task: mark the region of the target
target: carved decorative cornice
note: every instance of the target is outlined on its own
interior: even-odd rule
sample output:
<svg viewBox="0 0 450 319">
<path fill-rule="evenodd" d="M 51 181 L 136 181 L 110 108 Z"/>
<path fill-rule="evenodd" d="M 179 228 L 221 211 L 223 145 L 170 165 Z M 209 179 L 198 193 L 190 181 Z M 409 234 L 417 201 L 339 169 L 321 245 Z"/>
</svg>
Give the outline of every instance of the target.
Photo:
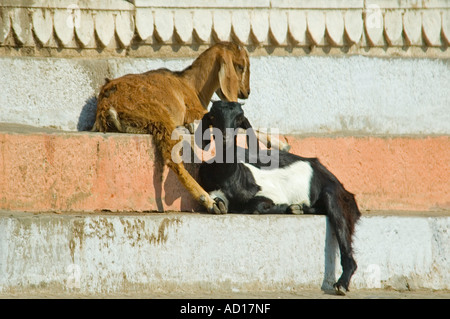
<svg viewBox="0 0 450 319">
<path fill-rule="evenodd" d="M 1 53 L 24 50 L 35 52 L 44 49 L 62 50 L 69 49 L 80 51 L 92 49 L 99 51 L 134 49 L 147 46 L 152 48 L 209 45 L 215 42 L 233 40 L 252 48 L 305 48 L 308 54 L 312 48 L 339 48 L 344 53 L 353 47 L 366 52 L 378 48 L 396 48 L 405 51 L 411 48 L 421 48 L 423 52 L 430 48 L 435 48 L 447 58 L 450 41 L 450 1 L 442 0 L 343 0 L 339 1 L 277 0 L 231 0 L 225 1 L 215 0 L 135 0 L 130 2 L 117 0 L 102 1 L 48 0 L 22 1 L 3 0 L 0 6 L 0 48 L 5 49 Z"/>
</svg>

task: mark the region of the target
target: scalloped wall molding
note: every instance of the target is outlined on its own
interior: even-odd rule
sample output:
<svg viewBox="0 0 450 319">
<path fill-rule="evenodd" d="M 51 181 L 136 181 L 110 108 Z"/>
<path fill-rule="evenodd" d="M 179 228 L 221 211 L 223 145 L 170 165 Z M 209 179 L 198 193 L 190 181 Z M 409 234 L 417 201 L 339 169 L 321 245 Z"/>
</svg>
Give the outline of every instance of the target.
<svg viewBox="0 0 450 319">
<path fill-rule="evenodd" d="M 396 47 L 406 49 L 410 47 L 438 47 L 448 56 L 450 40 L 450 0 L 344 0 L 340 1 L 278 0 L 262 0 L 257 2 L 248 0 L 187 0 L 183 1 L 167 0 L 136 0 L 132 1 L 114 0 L 105 1 L 87 0 L 35 0 L 31 6 L 28 1 L 4 0 L 0 5 L 0 47 L 26 47 L 68 49 L 99 49 L 103 48 L 124 49 L 134 46 L 153 46 L 208 45 L 217 41 L 232 40 L 248 46 L 261 47 L 349 47 L 354 46 L 367 49 L 378 47 Z"/>
</svg>

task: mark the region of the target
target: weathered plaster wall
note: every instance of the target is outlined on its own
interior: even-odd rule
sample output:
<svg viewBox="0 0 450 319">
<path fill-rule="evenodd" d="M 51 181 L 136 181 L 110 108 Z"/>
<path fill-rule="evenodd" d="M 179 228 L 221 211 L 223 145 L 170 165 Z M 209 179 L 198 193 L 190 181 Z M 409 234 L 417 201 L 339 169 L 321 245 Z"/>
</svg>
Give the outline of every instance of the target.
<svg viewBox="0 0 450 319">
<path fill-rule="evenodd" d="M 293 57 L 251 57 L 251 96 L 244 104 L 247 115 L 255 127 L 277 128 L 284 134 L 327 133 L 337 132 L 379 134 L 450 134 L 450 97 L 448 85 L 450 81 L 450 65 L 448 60 L 434 59 L 416 59 L 380 58 L 358 56 L 340 57 L 321 57 L 315 56 Z M 39 58 L 4 58 L 0 59 L 0 122 L 10 122 L 41 126 L 50 126 L 68 130 L 86 130 L 91 128 L 95 112 L 97 91 L 107 77 L 113 78 L 129 73 L 137 73 L 162 67 L 180 71 L 191 63 L 193 59 L 104 59 L 98 60 Z"/>
</svg>

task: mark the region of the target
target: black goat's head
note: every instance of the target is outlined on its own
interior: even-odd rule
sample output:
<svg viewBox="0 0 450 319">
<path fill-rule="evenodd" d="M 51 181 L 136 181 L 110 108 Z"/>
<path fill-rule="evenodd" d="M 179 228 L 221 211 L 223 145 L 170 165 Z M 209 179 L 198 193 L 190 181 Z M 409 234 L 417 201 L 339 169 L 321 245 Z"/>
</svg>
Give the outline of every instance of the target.
<svg viewBox="0 0 450 319">
<path fill-rule="evenodd" d="M 236 137 L 237 131 L 240 128 L 245 130 L 253 128 L 245 116 L 241 104 L 237 102 L 218 101 L 214 101 L 210 111 L 203 116 L 199 129 L 196 133 L 197 138 L 203 138 L 202 149 L 206 145 L 205 136 L 206 138 L 205 131 L 208 130 L 212 125 L 213 129 L 212 135 L 216 136 L 220 134 L 224 140 L 232 141 Z"/>
<path fill-rule="evenodd" d="M 240 103 L 236 102 L 214 101 L 209 113 L 205 114 L 202 120 L 203 131 L 210 126 L 218 129 L 224 133 L 226 133 L 226 128 L 234 130 L 240 128 L 246 129 L 251 128 L 251 126 L 248 120 L 244 115 L 244 112 Z"/>
</svg>

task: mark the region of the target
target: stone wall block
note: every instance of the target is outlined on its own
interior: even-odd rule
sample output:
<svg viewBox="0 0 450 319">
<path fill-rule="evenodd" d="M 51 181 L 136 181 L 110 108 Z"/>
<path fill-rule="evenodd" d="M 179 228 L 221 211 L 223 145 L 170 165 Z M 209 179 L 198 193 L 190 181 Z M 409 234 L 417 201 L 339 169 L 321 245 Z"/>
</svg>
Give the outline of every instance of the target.
<svg viewBox="0 0 450 319">
<path fill-rule="evenodd" d="M 386 11 L 384 18 L 384 23 L 386 40 L 390 46 L 402 45 L 403 41 L 402 34 L 403 30 L 403 26 L 402 15 L 401 11 L 396 10 L 394 11 Z"/>
<path fill-rule="evenodd" d="M 29 45 L 33 44 L 32 30 L 32 22 L 30 18 L 30 11 L 26 8 L 14 8 L 12 12 L 12 27 L 17 41 L 22 45 Z"/>
<path fill-rule="evenodd" d="M 67 45 L 73 40 L 74 32 L 74 27 L 75 23 L 74 14 L 67 10 L 63 9 L 56 9 L 54 15 L 54 30 L 57 37 L 60 41 L 63 46 Z"/>
<path fill-rule="evenodd" d="M 79 23 L 75 23 L 75 33 L 80 43 L 83 47 L 87 47 L 90 43 L 94 42 L 94 21 L 92 15 L 85 11 L 81 11 L 80 15 L 80 19 Z"/>
<path fill-rule="evenodd" d="M 347 37 L 348 40 L 352 43 L 359 43 L 361 39 L 363 28 L 363 22 L 362 11 L 357 11 L 349 10 L 345 13 L 344 18 L 344 23 L 345 33 Z"/>
<path fill-rule="evenodd" d="M 370 46 L 376 46 L 383 45 L 384 41 L 383 39 L 384 27 L 384 21 L 382 11 L 378 8 L 372 7 L 367 9 L 365 13 L 364 18 L 365 31 L 367 36 L 368 44 Z"/>
<path fill-rule="evenodd" d="M 45 45 L 50 39 L 52 35 L 53 29 L 53 19 L 50 10 L 36 9 L 32 14 L 32 18 L 33 30 L 36 37 L 40 42 L 41 44 Z"/>
<path fill-rule="evenodd" d="M 439 46 L 441 43 L 440 39 L 441 35 L 441 26 L 442 26 L 440 13 L 436 10 L 428 10 L 423 13 L 422 21 L 423 33 L 424 39 L 429 46 Z"/>
<path fill-rule="evenodd" d="M 210 41 L 212 26 L 213 24 L 211 11 L 209 10 L 195 10 L 193 16 L 193 23 L 194 33 L 199 41 L 202 42 L 206 42 Z"/>
<path fill-rule="evenodd" d="M 272 41 L 276 43 L 277 45 L 281 45 L 285 43 L 287 34 L 288 26 L 287 15 L 286 11 L 274 10 L 269 12 L 269 17 L 270 33 Z"/>
<path fill-rule="evenodd" d="M 296 44 L 306 44 L 306 36 L 307 24 L 306 15 L 304 11 L 297 10 L 293 10 L 288 12 L 288 31 L 292 41 Z"/>
<path fill-rule="evenodd" d="M 117 13 L 116 17 L 115 26 L 116 33 L 122 45 L 122 46 L 126 47 L 130 45 L 131 41 L 133 38 L 135 31 L 134 19 L 133 14 L 127 11 L 122 11 Z"/>
<path fill-rule="evenodd" d="M 269 15 L 268 11 L 267 11 L 256 10 L 251 12 L 250 16 L 251 24 L 251 32 L 253 36 L 253 40 L 257 43 L 259 44 L 264 43 L 267 41 L 267 37 L 269 32 Z"/>
<path fill-rule="evenodd" d="M 308 33 L 312 42 L 316 45 L 324 43 L 323 42 L 323 41 L 325 33 L 325 17 L 323 11 L 309 11 L 307 14 L 307 27 Z"/>
<path fill-rule="evenodd" d="M 232 12 L 231 23 L 232 21 L 232 30 L 236 40 L 242 44 L 248 43 L 248 41 L 250 33 L 251 26 L 250 25 L 250 16 L 248 10 L 236 10 Z"/>
<path fill-rule="evenodd" d="M 193 23 L 193 16 L 191 11 L 185 10 L 176 10 L 174 13 L 174 28 L 179 40 L 183 43 L 192 43 Z"/>
<path fill-rule="evenodd" d="M 448 46 L 450 43 L 450 11 L 444 11 L 442 17 L 442 31 L 443 41 L 446 41 Z M 1 42 L 1 38 L 0 40 Z"/>
<path fill-rule="evenodd" d="M 344 21 L 343 16 L 341 12 L 336 10 L 334 10 L 326 13 L 325 22 L 326 26 L 326 30 L 329 39 L 332 43 L 333 44 L 338 46 L 343 44 L 344 26 Z"/>
<path fill-rule="evenodd" d="M 144 41 L 146 40 L 153 35 L 154 29 L 154 25 L 153 12 L 151 8 L 137 8 L 135 16 L 135 24 L 136 30 L 140 38 Z"/>
<path fill-rule="evenodd" d="M 171 43 L 174 29 L 174 19 L 172 10 L 162 9 L 156 9 L 154 19 L 155 25 L 155 29 L 154 33 L 158 40 L 159 41 L 165 43 Z"/>
<path fill-rule="evenodd" d="M 422 21 L 421 12 L 409 10 L 404 13 L 403 18 L 403 29 L 405 37 L 406 42 L 410 45 L 417 45 L 421 44 L 422 38 Z"/>
<path fill-rule="evenodd" d="M 109 45 L 114 35 L 115 28 L 114 17 L 112 12 L 106 11 L 100 11 L 96 13 L 94 20 L 95 27 L 95 31 L 100 42 L 105 47 Z"/>
<path fill-rule="evenodd" d="M 279 45 L 286 43 L 287 30 L 288 30 L 287 14 L 286 11 L 274 10 L 275 11 L 270 11 L 269 16 L 269 28 L 272 41 Z"/>
<path fill-rule="evenodd" d="M 9 11 L 5 8 L 0 8 L 0 43 L 3 43 L 9 35 L 11 27 Z"/>
<path fill-rule="evenodd" d="M 213 28 L 214 34 L 217 40 L 222 41 L 229 41 L 230 39 L 231 27 L 231 15 L 230 11 L 226 10 L 215 10 L 213 13 Z"/>
</svg>

